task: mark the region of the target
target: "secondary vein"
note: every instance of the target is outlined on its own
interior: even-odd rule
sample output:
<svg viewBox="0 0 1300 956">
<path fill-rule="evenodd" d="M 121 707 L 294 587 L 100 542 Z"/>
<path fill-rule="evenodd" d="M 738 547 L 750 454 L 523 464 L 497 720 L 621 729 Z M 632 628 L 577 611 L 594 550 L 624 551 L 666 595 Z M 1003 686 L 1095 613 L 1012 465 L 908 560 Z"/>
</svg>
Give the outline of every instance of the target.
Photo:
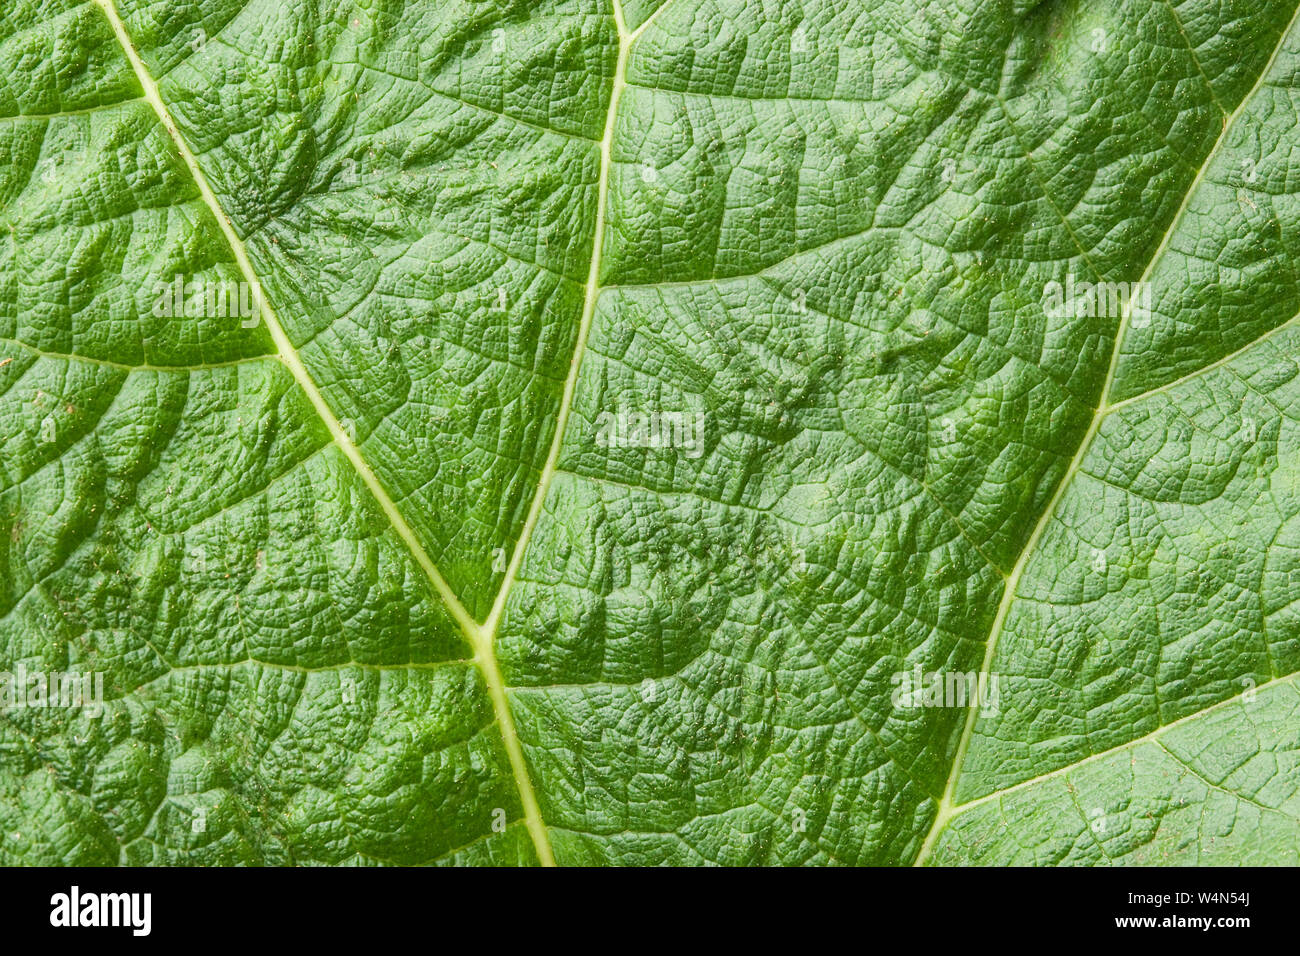
<svg viewBox="0 0 1300 956">
<path fill-rule="evenodd" d="M 1115 335 L 1106 375 L 1099 394 L 1098 404 L 1088 428 L 1009 576 L 987 640 L 980 674 L 988 673 L 1005 623 L 1016 596 L 1019 581 L 1044 532 L 1094 440 L 1102 422 L 1113 409 L 1110 398 L 1130 317 L 1132 300 L 1125 303 Z M 1227 138 L 1229 131 L 1264 83 L 1300 15 L 1299 5 L 1291 20 L 1283 30 L 1276 46 L 1250 91 L 1245 94 L 1232 114 L 1226 117 L 1221 132 L 1205 158 L 1140 278 L 1139 285 L 1147 281 L 1161 259 L 1208 169 Z M 949 820 L 969 804 L 955 804 L 954 794 L 979 710 L 973 701 L 968 708 L 958 745 L 933 823 L 913 863 L 921 866 L 928 857 Z"/>
<path fill-rule="evenodd" d="M 555 863 L 505 693 L 502 676 L 494 655 L 491 636 L 470 615 L 434 563 L 417 536 L 322 395 L 289 338 L 263 291 L 246 249 L 162 99 L 158 85 L 142 61 L 112 0 L 94 0 L 104 13 L 145 94 L 188 169 L 204 201 L 215 218 L 254 297 L 278 352 L 276 357 L 286 366 L 328 429 L 335 444 L 342 450 L 421 569 L 475 651 L 474 660 L 483 674 L 523 808 L 526 823 L 541 862 L 547 866 Z"/>
<path fill-rule="evenodd" d="M 592 248 L 581 316 L 568 372 L 563 388 L 552 441 L 524 523 L 493 605 L 479 633 L 476 645 L 495 700 L 500 698 L 503 727 L 509 727 L 505 742 L 513 763 L 517 760 L 525 781 L 527 777 L 521 748 L 505 695 L 504 684 L 494 652 L 495 641 L 509 596 L 556 473 L 583 357 L 601 287 L 600 278 L 610 177 L 613 163 L 612 148 L 619 102 L 626 85 L 626 69 L 632 44 L 673 0 L 666 0 L 636 31 L 628 31 L 619 0 L 610 0 L 618 39 L 618 51 L 603 133 L 599 142 L 600 158 Z M 555 865 L 545 826 L 537 810 L 534 828 L 530 814 L 530 829 L 543 864 Z M 530 785 L 525 796 L 525 805 L 536 800 Z"/>
</svg>

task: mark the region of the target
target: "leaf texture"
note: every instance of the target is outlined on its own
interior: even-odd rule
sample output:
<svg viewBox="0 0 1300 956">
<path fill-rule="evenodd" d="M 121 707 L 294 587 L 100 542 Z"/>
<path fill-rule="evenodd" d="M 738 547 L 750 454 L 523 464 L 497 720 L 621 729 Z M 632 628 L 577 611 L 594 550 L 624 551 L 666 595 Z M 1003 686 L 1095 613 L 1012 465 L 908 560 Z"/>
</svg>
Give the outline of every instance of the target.
<svg viewBox="0 0 1300 956">
<path fill-rule="evenodd" d="M 0 672 L 101 675 L 104 707 L 6 706 L 0 714 L 0 862 L 30 864 L 1128 864 L 1300 862 L 1300 329 L 1300 28 L 1294 0 L 935 0 L 537 0 L 212 0 L 15 0 L 0 17 L 0 54 L 19 67 L 0 95 Z M 984 675 L 997 698 L 921 705 L 897 692 L 910 675 Z M 180 278 L 182 290 L 231 287 L 254 303 L 251 316 L 207 307 L 158 308 Z M 1087 289 L 1091 298 L 1054 309 L 1048 291 Z"/>
</svg>

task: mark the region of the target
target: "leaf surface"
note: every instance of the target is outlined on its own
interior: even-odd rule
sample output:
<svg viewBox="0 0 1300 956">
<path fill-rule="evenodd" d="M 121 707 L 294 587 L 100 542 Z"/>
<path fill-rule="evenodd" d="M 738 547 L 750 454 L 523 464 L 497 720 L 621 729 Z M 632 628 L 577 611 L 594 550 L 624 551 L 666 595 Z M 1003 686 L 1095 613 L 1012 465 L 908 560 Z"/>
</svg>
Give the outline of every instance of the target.
<svg viewBox="0 0 1300 956">
<path fill-rule="evenodd" d="M 1300 664 L 1300 238 L 1300 26 L 1285 0 L 930 3 L 730 0 L 332 3 L 20 0 L 0 16 L 0 53 L 23 68 L 0 91 L 0 671 L 102 675 L 104 707 L 8 706 L 0 716 L 0 861 L 20 863 L 844 863 L 1298 863 Z M 158 307 L 178 278 L 197 290 L 227 284 L 254 302 L 252 318 L 190 299 L 191 311 Z M 911 678 L 992 681 L 993 701 L 900 694 Z"/>
</svg>

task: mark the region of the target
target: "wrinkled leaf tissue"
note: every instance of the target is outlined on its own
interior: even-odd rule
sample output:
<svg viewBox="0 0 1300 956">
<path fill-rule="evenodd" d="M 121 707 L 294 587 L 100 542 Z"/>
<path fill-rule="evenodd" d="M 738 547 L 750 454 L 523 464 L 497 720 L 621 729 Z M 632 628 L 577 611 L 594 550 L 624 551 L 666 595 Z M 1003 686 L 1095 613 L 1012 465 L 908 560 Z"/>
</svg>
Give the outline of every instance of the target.
<svg viewBox="0 0 1300 956">
<path fill-rule="evenodd" d="M 11 0 L 0 27 L 0 353 L 0 862 L 11 864 L 1133 864 L 1300 863 L 1300 149 L 1300 29 L 1295 0 L 1132 0 L 965 3 L 909 0 L 495 0 L 211 0 Z"/>
</svg>

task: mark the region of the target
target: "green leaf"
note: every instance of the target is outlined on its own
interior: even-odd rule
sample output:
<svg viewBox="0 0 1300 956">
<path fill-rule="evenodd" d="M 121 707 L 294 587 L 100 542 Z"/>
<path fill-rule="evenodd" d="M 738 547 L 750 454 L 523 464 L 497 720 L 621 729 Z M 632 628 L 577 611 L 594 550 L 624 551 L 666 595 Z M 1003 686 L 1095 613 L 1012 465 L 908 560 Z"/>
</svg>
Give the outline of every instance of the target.
<svg viewBox="0 0 1300 956">
<path fill-rule="evenodd" d="M 1300 27 L 1294 1 L 757 0 L 363 0 L 173 4 L 152 0 L 14 0 L 0 16 L 0 55 L 19 68 L 0 91 L 0 864 L 1300 863 L 1300 272 Z"/>
</svg>

